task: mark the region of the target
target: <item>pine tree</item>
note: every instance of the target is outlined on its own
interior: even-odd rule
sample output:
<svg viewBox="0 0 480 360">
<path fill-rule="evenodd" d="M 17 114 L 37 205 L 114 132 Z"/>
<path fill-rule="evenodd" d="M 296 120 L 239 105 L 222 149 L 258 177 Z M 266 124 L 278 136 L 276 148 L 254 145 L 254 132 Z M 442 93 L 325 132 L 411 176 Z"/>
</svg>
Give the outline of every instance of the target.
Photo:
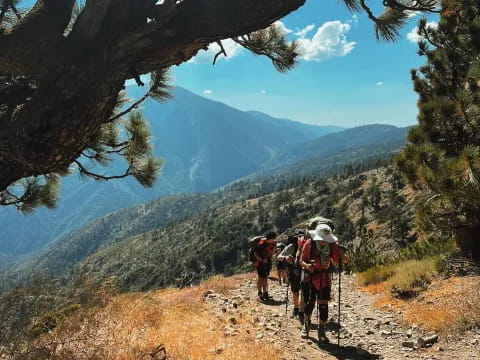
<svg viewBox="0 0 480 360">
<path fill-rule="evenodd" d="M 226 53 L 221 40 L 230 39 L 255 54 L 269 58 L 278 71 L 284 72 L 294 67 L 299 53 L 297 43 L 287 41 L 274 22 L 303 5 L 306 0 L 86 0 L 37 0 L 33 6 L 22 9 L 20 5 L 30 3 L 17 0 L 0 0 L 0 205 L 15 205 L 27 213 L 39 205 L 54 206 L 59 179 L 69 173 L 70 166 L 75 165 L 84 175 L 103 180 L 134 175 L 143 185 L 150 186 L 159 167 L 159 162 L 152 158 L 147 144 L 148 130 L 138 114 L 126 120 L 116 110 L 126 79 L 135 79 L 139 86 L 143 86 L 141 74 L 151 74 L 152 85 L 143 97 L 131 105 L 127 110 L 133 110 L 147 97 L 167 98 L 168 92 L 163 76 L 171 66 L 182 64 L 213 43 L 217 43 L 220 49 L 213 62 Z M 436 0 L 384 0 L 385 12 L 376 16 L 363 0 L 343 0 L 348 8 L 356 12 L 365 11 L 374 23 L 377 37 L 393 41 L 412 10 L 425 11 L 436 11 Z M 127 162 L 126 173 L 118 175 L 104 175 L 95 171 L 96 165 L 109 164 L 112 155 L 122 156 Z M 116 135 L 122 126 L 129 131 L 129 139 L 119 139 Z M 86 162 L 94 162 L 90 168 Z"/>
<path fill-rule="evenodd" d="M 422 194 L 417 211 L 417 223 L 424 232 L 439 236 L 454 235 L 464 254 L 480 260 L 480 60 L 480 4 L 475 0 L 447 0 L 442 2 L 442 10 L 438 27 L 428 26 L 426 18 L 420 21 L 418 31 L 423 40 L 419 42 L 419 54 L 427 59 L 427 64 L 412 72 L 414 87 L 419 96 L 419 106 L 418 125 L 411 130 L 408 136 L 409 145 L 396 157 L 396 163 L 403 173 L 409 184 L 416 188 Z"/>
</svg>

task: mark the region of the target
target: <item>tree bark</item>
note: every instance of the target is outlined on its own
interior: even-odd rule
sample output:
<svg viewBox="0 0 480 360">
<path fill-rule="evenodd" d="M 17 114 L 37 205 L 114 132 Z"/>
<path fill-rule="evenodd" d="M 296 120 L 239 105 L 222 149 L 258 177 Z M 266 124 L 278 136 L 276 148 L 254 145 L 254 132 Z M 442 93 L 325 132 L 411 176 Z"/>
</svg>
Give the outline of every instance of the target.
<svg viewBox="0 0 480 360">
<path fill-rule="evenodd" d="M 480 225 L 470 227 L 462 227 L 455 229 L 455 240 L 463 255 L 468 258 L 475 261 L 480 262 Z"/>
<path fill-rule="evenodd" d="M 16 181 L 31 176 L 36 176 L 65 169 L 85 150 L 102 125 L 110 118 L 119 92 L 127 79 L 187 61 L 212 42 L 241 35 L 264 28 L 304 4 L 305 0 L 185 0 L 180 2 L 165 0 L 163 5 L 155 5 L 156 1 L 148 0 L 87 0 L 85 9 L 77 19 L 70 34 L 65 37 L 64 32 L 69 23 L 74 0 L 38 0 L 35 6 L 18 25 L 0 36 L 0 73 L 16 76 L 28 76 L 34 84 L 32 96 L 27 98 L 24 104 L 12 110 L 10 116 L 0 116 L 0 192 Z"/>
</svg>

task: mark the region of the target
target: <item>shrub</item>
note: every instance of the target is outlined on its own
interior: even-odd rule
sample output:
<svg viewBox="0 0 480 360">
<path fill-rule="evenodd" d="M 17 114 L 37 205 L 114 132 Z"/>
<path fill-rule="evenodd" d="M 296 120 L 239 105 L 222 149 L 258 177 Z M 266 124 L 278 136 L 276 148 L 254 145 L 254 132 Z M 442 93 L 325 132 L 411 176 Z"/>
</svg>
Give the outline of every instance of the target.
<svg viewBox="0 0 480 360">
<path fill-rule="evenodd" d="M 356 272 L 360 272 L 365 271 L 379 264 L 380 260 L 379 261 L 380 254 L 378 249 L 373 238 L 373 234 L 370 232 L 368 232 L 362 236 L 359 243 L 355 246 L 351 245 L 348 250 L 349 262 L 348 268 Z"/>
<path fill-rule="evenodd" d="M 363 286 L 369 286 L 367 285 L 377 284 L 387 280 L 395 274 L 395 269 L 396 265 L 393 264 L 386 265 L 376 266 L 366 271 L 359 273 L 358 276 L 359 283 Z"/>
<path fill-rule="evenodd" d="M 32 327 L 30 333 L 33 337 L 37 337 L 41 335 L 49 332 L 54 329 L 67 318 L 74 313 L 80 309 L 80 305 L 76 304 L 72 304 L 62 308 L 57 311 L 47 313 L 40 317 Z"/>
<path fill-rule="evenodd" d="M 435 258 L 429 258 L 422 260 L 411 260 L 397 264 L 395 268 L 395 274 L 388 280 L 388 286 L 392 294 L 401 298 L 407 298 L 414 297 L 427 288 L 428 284 L 432 281 L 434 276 L 438 274 L 437 266 L 437 262 Z"/>
</svg>

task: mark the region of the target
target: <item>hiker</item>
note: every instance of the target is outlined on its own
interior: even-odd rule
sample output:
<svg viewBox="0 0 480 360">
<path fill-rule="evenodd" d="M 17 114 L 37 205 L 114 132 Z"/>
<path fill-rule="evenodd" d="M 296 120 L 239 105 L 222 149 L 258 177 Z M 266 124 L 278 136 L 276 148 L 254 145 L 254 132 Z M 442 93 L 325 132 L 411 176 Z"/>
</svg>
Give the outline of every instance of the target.
<svg viewBox="0 0 480 360">
<path fill-rule="evenodd" d="M 272 297 L 268 293 L 268 277 L 270 273 L 272 262 L 271 258 L 276 248 L 276 238 L 277 236 L 275 232 L 269 231 L 263 238 L 259 240 L 253 255 L 256 260 L 254 265 L 256 266 L 258 278 L 257 277 L 258 300 L 265 301 L 272 300 Z"/>
<path fill-rule="evenodd" d="M 288 287 L 288 285 L 287 264 L 284 258 L 280 258 L 279 256 L 286 246 L 285 243 L 278 243 L 276 247 L 276 250 L 274 255 L 275 259 L 275 264 L 276 266 L 279 285 L 282 286 L 282 281 L 283 279 L 283 284 L 287 284 Z"/>
<path fill-rule="evenodd" d="M 305 320 L 301 334 L 302 338 L 307 338 L 309 332 L 311 321 L 311 316 L 316 303 L 317 303 L 319 315 L 318 334 L 319 343 L 328 343 L 329 341 L 325 332 L 325 325 L 328 319 L 328 302 L 330 298 L 332 278 L 332 267 L 337 267 L 341 258 L 343 265 L 347 263 L 348 259 L 339 246 L 337 237 L 332 234 L 332 230 L 330 226 L 326 224 L 319 224 L 313 231 L 309 231 L 310 238 L 304 245 L 300 259 L 300 263 L 305 272 L 305 282 L 311 284 L 305 288 L 304 296 L 306 304 L 305 309 Z"/>
<path fill-rule="evenodd" d="M 277 260 L 283 261 L 286 263 L 288 272 L 288 278 L 290 283 L 290 287 L 293 295 L 293 300 L 294 308 L 292 313 L 290 317 L 293 318 L 299 316 L 300 309 L 299 308 L 299 294 L 301 286 L 301 269 L 298 263 L 295 262 L 296 258 L 299 247 L 298 244 L 298 235 L 289 235 L 287 241 L 287 245 L 280 254 L 277 258 Z"/>
</svg>

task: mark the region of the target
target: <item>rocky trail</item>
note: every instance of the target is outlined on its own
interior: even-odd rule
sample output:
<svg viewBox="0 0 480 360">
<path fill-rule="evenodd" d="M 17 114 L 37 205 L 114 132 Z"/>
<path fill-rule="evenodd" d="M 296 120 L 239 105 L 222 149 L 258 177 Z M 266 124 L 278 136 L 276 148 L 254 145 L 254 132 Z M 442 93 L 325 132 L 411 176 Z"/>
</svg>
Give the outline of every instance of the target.
<svg viewBox="0 0 480 360">
<path fill-rule="evenodd" d="M 409 358 L 438 360 L 447 359 L 480 359 L 480 332 L 466 338 L 447 341 L 440 336 L 423 331 L 415 326 L 408 328 L 401 325 L 400 313 L 392 309 L 382 310 L 374 309 L 372 305 L 374 296 L 364 292 L 356 285 L 354 276 L 342 275 L 342 307 L 340 340 L 341 348 L 337 347 L 338 282 L 335 277 L 333 288 L 333 298 L 329 306 L 329 321 L 327 325 L 327 334 L 331 342 L 331 345 L 319 345 L 316 340 L 316 310 L 312 316 L 313 330 L 311 330 L 309 339 L 300 339 L 300 322 L 289 317 L 293 308 L 291 299 L 286 313 L 285 301 L 286 297 L 286 287 L 278 285 L 278 281 L 270 281 L 270 293 L 273 297 L 272 301 L 263 303 L 256 300 L 256 279 L 244 279 L 238 288 L 220 294 L 209 290 L 204 294 L 204 300 L 210 304 L 214 317 L 224 325 L 224 336 L 235 336 L 242 332 L 252 337 L 252 341 L 269 342 L 283 349 L 286 355 L 283 360 L 310 359 L 381 359 L 392 360 Z M 217 349 L 218 354 L 221 355 L 221 349 Z M 251 359 L 255 359 L 254 353 Z"/>
</svg>

